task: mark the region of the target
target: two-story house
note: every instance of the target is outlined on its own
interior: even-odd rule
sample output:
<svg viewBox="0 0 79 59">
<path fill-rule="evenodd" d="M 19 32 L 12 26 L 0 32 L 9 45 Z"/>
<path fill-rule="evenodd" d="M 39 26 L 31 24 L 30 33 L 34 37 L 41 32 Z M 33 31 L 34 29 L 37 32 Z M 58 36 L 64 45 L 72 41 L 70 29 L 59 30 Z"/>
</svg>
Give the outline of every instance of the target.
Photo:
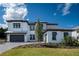
<svg viewBox="0 0 79 59">
<path fill-rule="evenodd" d="M 26 20 L 7 20 L 8 27 L 8 31 L 6 32 L 7 34 L 7 41 L 10 42 L 32 42 L 36 41 L 35 34 L 35 26 L 36 22 L 32 23 Z M 55 43 L 59 43 L 64 39 L 64 35 L 71 35 L 72 37 L 72 32 L 76 30 L 72 29 L 64 29 L 58 28 L 58 24 L 45 22 L 41 22 L 43 25 L 43 31 L 44 29 L 43 38 L 43 42 L 45 42 L 49 43 L 50 42 Z"/>
</svg>

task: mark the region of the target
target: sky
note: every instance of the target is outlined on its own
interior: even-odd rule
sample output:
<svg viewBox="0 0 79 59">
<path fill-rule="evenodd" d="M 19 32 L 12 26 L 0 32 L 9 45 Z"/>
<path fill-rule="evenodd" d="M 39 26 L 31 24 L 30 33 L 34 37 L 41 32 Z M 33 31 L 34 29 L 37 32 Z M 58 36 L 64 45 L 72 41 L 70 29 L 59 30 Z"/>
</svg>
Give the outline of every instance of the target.
<svg viewBox="0 0 79 59">
<path fill-rule="evenodd" d="M 0 24 L 5 24 L 7 19 L 11 20 L 12 19 L 23 19 L 27 20 L 31 22 L 35 22 L 39 17 L 40 21 L 42 21 L 52 23 L 56 23 L 60 26 L 58 27 L 67 28 L 71 28 L 79 25 L 79 4 L 75 3 L 77 4 L 72 3 L 74 4 L 68 3 L 24 3 L 22 4 L 0 4 Z"/>
</svg>

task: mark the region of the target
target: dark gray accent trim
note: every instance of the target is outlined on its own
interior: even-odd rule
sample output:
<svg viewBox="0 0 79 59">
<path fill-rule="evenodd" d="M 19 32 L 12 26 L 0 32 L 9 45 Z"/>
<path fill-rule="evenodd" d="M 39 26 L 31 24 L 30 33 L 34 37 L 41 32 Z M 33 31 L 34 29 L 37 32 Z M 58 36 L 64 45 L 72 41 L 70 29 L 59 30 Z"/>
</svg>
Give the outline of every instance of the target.
<svg viewBox="0 0 79 59">
<path fill-rule="evenodd" d="M 31 23 L 26 20 L 7 20 L 7 22 L 26 22 L 30 25 L 34 25 L 38 22 L 35 22 Z M 44 23 L 48 25 L 59 25 L 55 23 L 54 23 L 42 22 L 40 23 Z"/>
<path fill-rule="evenodd" d="M 7 20 L 7 22 L 29 22 L 26 20 Z"/>
<path fill-rule="evenodd" d="M 48 29 L 43 32 L 44 33 L 48 31 L 67 31 L 71 32 L 76 30 L 74 29 Z"/>
<path fill-rule="evenodd" d="M 47 31 L 74 31 L 76 29 L 47 29 Z"/>
<path fill-rule="evenodd" d="M 59 24 L 51 23 L 47 23 L 47 25 L 57 25 Z"/>
</svg>

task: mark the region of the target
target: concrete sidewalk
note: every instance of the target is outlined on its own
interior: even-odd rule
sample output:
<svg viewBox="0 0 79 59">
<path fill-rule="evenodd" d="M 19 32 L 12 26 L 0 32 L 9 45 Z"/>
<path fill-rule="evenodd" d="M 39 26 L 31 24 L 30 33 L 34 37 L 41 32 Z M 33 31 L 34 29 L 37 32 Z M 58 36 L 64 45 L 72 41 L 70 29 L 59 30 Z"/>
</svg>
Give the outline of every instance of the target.
<svg viewBox="0 0 79 59">
<path fill-rule="evenodd" d="M 26 42 L 16 43 L 6 42 L 8 43 L 0 44 L 0 54 L 9 50 L 13 48 L 21 45 L 32 44 L 38 44 L 40 42 Z"/>
</svg>

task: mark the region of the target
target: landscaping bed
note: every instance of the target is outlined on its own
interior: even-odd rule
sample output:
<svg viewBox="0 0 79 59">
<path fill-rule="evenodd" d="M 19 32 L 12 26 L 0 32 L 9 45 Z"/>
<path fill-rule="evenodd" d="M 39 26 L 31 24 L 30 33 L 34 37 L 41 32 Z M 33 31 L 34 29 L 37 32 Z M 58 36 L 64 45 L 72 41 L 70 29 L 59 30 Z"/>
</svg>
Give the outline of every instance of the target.
<svg viewBox="0 0 79 59">
<path fill-rule="evenodd" d="M 67 46 L 63 45 L 63 46 L 60 44 L 47 44 L 41 43 L 43 44 L 29 44 L 16 47 L 17 48 L 65 48 L 69 49 L 78 48 L 79 50 L 79 46 Z"/>
<path fill-rule="evenodd" d="M 16 47 L 17 48 L 46 48 L 45 44 L 26 44 L 28 45 L 24 45 Z"/>
</svg>

